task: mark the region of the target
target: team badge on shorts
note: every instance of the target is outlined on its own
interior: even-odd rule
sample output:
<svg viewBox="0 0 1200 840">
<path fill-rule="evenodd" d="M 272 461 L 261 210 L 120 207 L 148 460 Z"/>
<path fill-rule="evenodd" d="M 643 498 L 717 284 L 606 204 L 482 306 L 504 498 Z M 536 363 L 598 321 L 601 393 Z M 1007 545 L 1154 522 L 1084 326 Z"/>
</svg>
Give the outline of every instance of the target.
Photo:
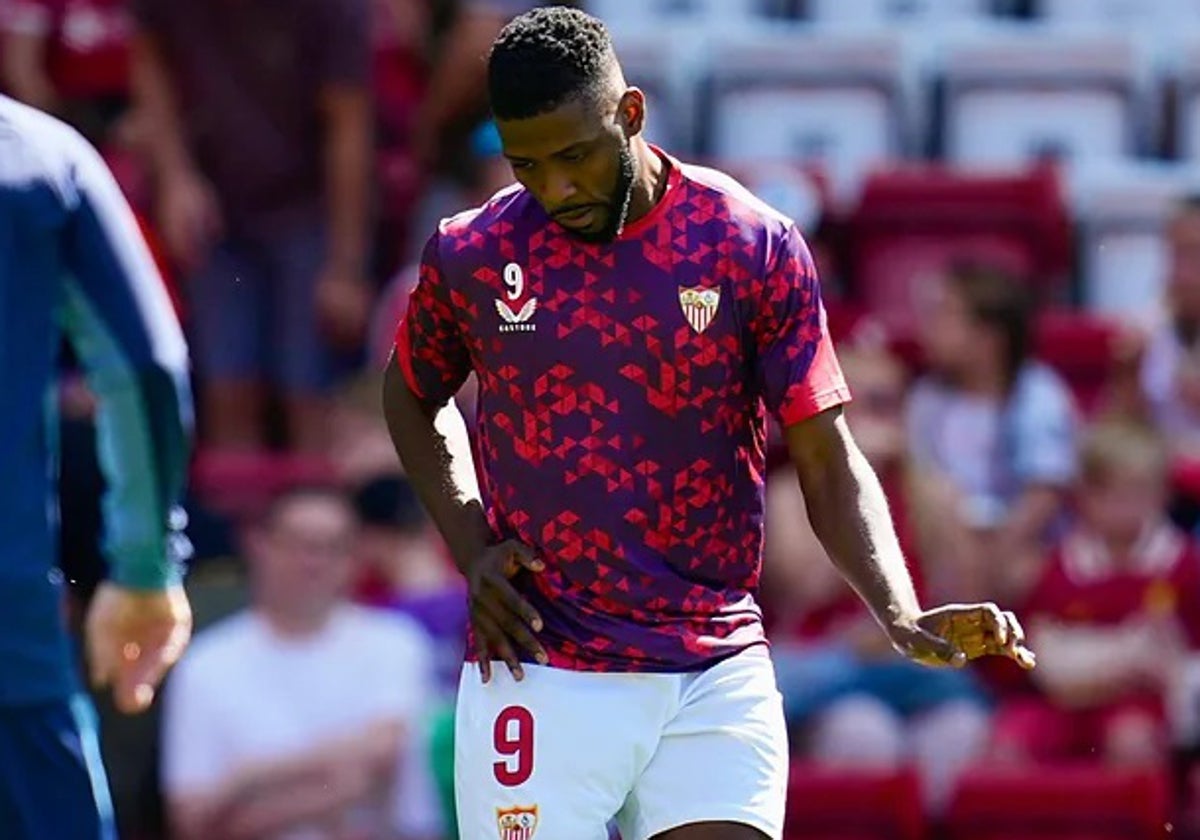
<svg viewBox="0 0 1200 840">
<path fill-rule="evenodd" d="M 688 322 L 697 333 L 701 333 L 705 331 L 712 321 L 718 309 L 720 301 L 720 290 L 715 288 L 693 287 L 689 288 L 679 287 L 679 299 L 684 315 Z"/>
<path fill-rule="evenodd" d="M 518 806 L 505 809 L 497 808 L 496 812 L 500 840 L 532 840 L 538 825 L 538 805 L 531 806 Z"/>
</svg>

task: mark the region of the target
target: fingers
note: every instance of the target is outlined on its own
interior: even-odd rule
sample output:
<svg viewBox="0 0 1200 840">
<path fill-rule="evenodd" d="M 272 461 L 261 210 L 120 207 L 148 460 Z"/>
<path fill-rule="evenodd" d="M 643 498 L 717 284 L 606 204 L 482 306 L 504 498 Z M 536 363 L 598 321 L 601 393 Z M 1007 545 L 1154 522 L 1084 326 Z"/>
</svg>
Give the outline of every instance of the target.
<svg viewBox="0 0 1200 840">
<path fill-rule="evenodd" d="M 938 664 L 947 665 L 957 668 L 962 667 L 968 662 L 968 655 L 951 639 L 942 637 L 918 627 L 916 630 L 919 636 L 917 643 L 924 654 L 923 659 L 930 664 Z M 928 662 L 931 657 L 934 662 Z"/>
<path fill-rule="evenodd" d="M 522 543 L 510 541 L 500 547 L 508 552 L 504 569 L 505 578 L 512 578 L 523 568 L 535 573 L 543 571 L 545 567 L 544 562 L 535 555 L 532 549 Z"/>
<path fill-rule="evenodd" d="M 509 610 L 484 601 L 480 603 L 480 609 L 486 612 L 503 634 L 514 641 L 522 648 L 532 654 L 539 664 L 545 665 L 548 661 L 548 657 L 544 649 L 533 634 L 524 623 L 517 619 Z"/>
<path fill-rule="evenodd" d="M 523 667 L 506 635 L 494 619 L 487 612 L 479 611 L 474 616 L 477 631 L 484 635 L 487 648 L 495 653 L 495 657 L 506 664 L 515 679 L 520 682 L 524 677 Z M 487 674 L 490 678 L 490 667 Z"/>
<path fill-rule="evenodd" d="M 475 651 L 481 674 L 482 683 L 487 684 L 491 679 L 491 658 L 486 638 L 477 621 L 472 618 L 472 625 Z"/>
<path fill-rule="evenodd" d="M 971 659 L 986 655 L 1006 656 L 1028 670 L 1036 665 L 1036 657 L 1026 645 L 1025 633 L 1015 613 L 1000 610 L 995 604 L 988 603 L 971 606 L 954 613 L 950 619 L 951 634 Z"/>
<path fill-rule="evenodd" d="M 519 620 L 530 627 L 536 632 L 540 632 L 543 626 L 541 618 L 535 609 L 504 579 L 495 577 L 487 577 L 484 581 L 496 595 L 500 605 Z"/>
</svg>

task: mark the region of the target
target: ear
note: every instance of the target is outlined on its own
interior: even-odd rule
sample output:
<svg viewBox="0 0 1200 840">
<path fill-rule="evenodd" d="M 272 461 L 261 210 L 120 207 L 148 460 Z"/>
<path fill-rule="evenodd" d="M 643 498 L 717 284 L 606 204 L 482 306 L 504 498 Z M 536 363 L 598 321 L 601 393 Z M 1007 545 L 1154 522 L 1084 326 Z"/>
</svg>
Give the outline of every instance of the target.
<svg viewBox="0 0 1200 840">
<path fill-rule="evenodd" d="M 638 88 L 632 86 L 623 93 L 619 102 L 617 114 L 617 119 L 627 137 L 631 138 L 641 133 L 644 129 L 646 116 L 646 102 L 644 93 Z"/>
</svg>

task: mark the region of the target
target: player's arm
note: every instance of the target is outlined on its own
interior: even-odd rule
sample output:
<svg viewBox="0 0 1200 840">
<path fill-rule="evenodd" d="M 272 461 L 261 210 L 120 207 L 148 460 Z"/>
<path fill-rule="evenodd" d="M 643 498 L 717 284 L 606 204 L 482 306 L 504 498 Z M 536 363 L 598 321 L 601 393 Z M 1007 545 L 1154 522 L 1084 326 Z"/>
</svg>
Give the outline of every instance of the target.
<svg viewBox="0 0 1200 840">
<path fill-rule="evenodd" d="M 320 53 L 322 78 L 317 104 L 323 127 L 323 160 L 329 249 L 317 288 L 318 303 L 327 337 L 351 347 L 362 338 L 372 295 L 366 279 L 369 191 L 373 131 L 369 82 L 369 12 L 367 0 L 344 0 L 335 4 L 325 4 L 328 17 L 325 26 L 328 36 Z"/>
<path fill-rule="evenodd" d="M 156 188 L 159 231 L 173 259 L 185 269 L 194 268 L 202 258 L 205 250 L 221 232 L 222 223 L 218 202 L 210 185 L 201 174 L 188 146 L 180 107 L 169 66 L 155 27 L 155 11 L 157 4 L 168 0 L 135 0 L 133 7 L 139 24 L 131 43 L 131 88 Z"/>
<path fill-rule="evenodd" d="M 1014 617 L 990 604 L 946 607 L 924 612 L 919 605 L 879 480 L 854 441 L 840 408 L 850 397 L 827 328 L 815 266 L 799 232 L 791 226 L 774 246 L 760 289 L 754 289 L 750 327 L 755 340 L 758 386 L 765 402 L 785 430 L 787 446 L 802 489 L 812 529 L 839 570 L 866 603 L 897 649 L 917 660 L 931 664 L 962 663 L 966 658 L 990 653 L 1024 654 L 1023 635 Z"/>
<path fill-rule="evenodd" d="M 448 546 L 456 565 L 468 580 L 476 652 L 485 681 L 489 679 L 492 655 L 506 662 L 518 679 L 523 674 L 514 644 L 532 652 L 541 662 L 546 655 L 528 629 L 541 630 L 541 619 L 507 581 L 521 568 L 540 572 L 544 566 L 527 547 L 511 541 L 496 544 L 483 504 L 466 424 L 453 399 L 473 368 L 440 261 L 440 236 L 435 234 L 424 248 L 419 280 L 397 332 L 395 349 L 385 372 L 383 391 L 384 413 L 396 451 L 414 488 Z"/>
<path fill-rule="evenodd" d="M 184 524 L 180 505 L 190 449 L 192 421 L 187 352 L 182 332 L 162 281 L 130 209 L 97 152 L 76 135 L 70 178 L 63 190 L 69 213 L 61 244 L 68 272 L 63 317 L 64 328 L 86 370 L 90 387 L 98 398 L 97 455 L 108 486 L 104 497 L 105 545 L 112 584 L 98 591 L 88 620 L 89 644 L 94 676 L 101 682 L 113 680 L 118 704 L 127 710 L 144 709 L 165 669 L 180 655 L 190 632 L 190 614 L 180 586 L 186 542 L 178 532 Z"/>
</svg>

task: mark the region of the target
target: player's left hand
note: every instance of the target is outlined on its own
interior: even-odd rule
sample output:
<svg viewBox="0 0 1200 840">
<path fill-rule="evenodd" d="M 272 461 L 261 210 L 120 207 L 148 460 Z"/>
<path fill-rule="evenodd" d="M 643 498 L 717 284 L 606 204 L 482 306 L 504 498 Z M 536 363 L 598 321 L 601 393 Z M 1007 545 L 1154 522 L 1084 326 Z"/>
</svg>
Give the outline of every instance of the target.
<svg viewBox="0 0 1200 840">
<path fill-rule="evenodd" d="M 315 302 L 319 322 L 325 336 L 334 346 L 345 349 L 354 349 L 362 342 L 366 333 L 372 299 L 371 290 L 365 278 L 352 267 L 335 262 L 331 262 L 322 269 L 318 279 Z"/>
<path fill-rule="evenodd" d="M 1001 610 L 993 603 L 952 604 L 925 611 L 912 620 L 895 622 L 889 629 L 891 639 L 898 652 L 923 665 L 961 667 L 969 661 L 991 655 L 1008 657 L 1027 670 L 1036 666 L 1036 656 L 1026 645 L 1025 634 L 1015 614 Z"/>
</svg>

